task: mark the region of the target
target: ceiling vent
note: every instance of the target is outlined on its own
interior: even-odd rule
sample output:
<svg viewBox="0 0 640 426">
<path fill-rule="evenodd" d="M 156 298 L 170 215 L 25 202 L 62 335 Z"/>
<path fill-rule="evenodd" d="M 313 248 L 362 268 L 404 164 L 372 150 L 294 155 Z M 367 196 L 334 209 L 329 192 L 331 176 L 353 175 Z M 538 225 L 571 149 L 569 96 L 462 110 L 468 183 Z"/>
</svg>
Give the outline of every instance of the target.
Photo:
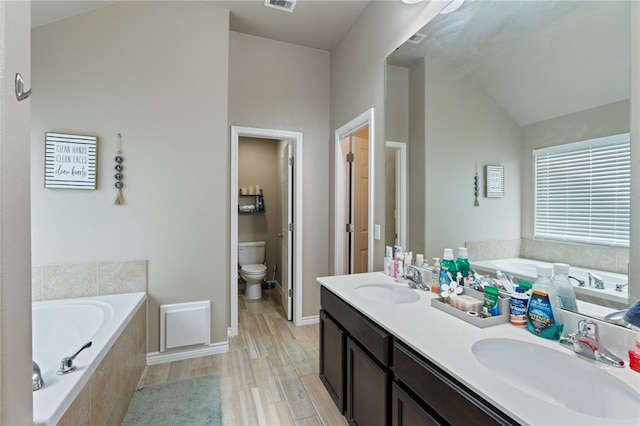
<svg viewBox="0 0 640 426">
<path fill-rule="evenodd" d="M 265 0 L 264 5 L 268 7 L 287 12 L 292 13 L 294 9 L 297 0 Z"/>
<path fill-rule="evenodd" d="M 426 35 L 420 33 L 416 33 L 407 40 L 407 42 L 414 44 L 416 44 L 416 45 L 422 42 L 426 37 Z"/>
</svg>

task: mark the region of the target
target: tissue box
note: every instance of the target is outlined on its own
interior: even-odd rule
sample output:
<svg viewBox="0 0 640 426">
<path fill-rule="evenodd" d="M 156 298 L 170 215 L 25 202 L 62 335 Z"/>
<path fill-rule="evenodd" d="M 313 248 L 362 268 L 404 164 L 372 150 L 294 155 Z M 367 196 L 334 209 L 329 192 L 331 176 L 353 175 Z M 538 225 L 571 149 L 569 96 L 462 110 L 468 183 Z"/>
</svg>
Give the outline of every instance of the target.
<svg viewBox="0 0 640 426">
<path fill-rule="evenodd" d="M 462 311 L 466 312 L 470 311 L 481 312 L 483 304 L 483 301 L 477 299 L 473 297 L 464 294 L 450 298 L 450 303 L 453 307 Z"/>
</svg>

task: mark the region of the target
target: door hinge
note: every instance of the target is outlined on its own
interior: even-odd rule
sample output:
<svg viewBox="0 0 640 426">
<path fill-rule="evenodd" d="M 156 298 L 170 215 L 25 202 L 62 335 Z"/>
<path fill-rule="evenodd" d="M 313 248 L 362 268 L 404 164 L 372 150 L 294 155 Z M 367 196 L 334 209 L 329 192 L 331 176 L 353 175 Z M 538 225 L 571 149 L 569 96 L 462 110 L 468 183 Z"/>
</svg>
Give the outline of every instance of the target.
<svg viewBox="0 0 640 426">
<path fill-rule="evenodd" d="M 347 233 L 351 233 L 354 232 L 354 225 L 349 223 L 350 224 L 346 224 L 346 231 Z"/>
<path fill-rule="evenodd" d="M 294 228 L 294 227 L 293 223 L 289 223 L 288 226 L 288 228 L 289 232 L 293 232 Z"/>
<path fill-rule="evenodd" d="M 349 163 L 353 163 L 354 161 L 354 153 L 352 152 L 348 153 L 347 152 L 346 158 L 346 162 Z"/>
<path fill-rule="evenodd" d="M 291 287 L 288 292 L 288 297 L 293 297 L 293 290 Z"/>
</svg>

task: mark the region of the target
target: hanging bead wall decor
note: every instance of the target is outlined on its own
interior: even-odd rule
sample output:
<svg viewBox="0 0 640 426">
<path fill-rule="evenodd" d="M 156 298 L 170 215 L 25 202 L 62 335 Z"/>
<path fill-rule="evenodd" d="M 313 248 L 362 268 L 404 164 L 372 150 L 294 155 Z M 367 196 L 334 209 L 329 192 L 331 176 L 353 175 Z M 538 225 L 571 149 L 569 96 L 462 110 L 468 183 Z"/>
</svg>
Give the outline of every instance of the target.
<svg viewBox="0 0 640 426">
<path fill-rule="evenodd" d="M 474 186 L 474 206 L 477 206 L 476 207 L 480 205 L 478 197 L 479 197 L 479 185 L 480 187 L 479 181 L 478 166 L 477 161 L 475 165 Z"/>
<path fill-rule="evenodd" d="M 122 194 L 123 182 L 124 176 L 122 172 L 123 170 L 123 163 L 124 159 L 122 155 L 122 150 L 121 135 L 119 132 L 117 135 L 117 154 L 114 160 L 116 164 L 114 168 L 116 172 L 114 176 L 116 181 L 114 185 L 117 191 L 117 195 L 114 204 L 117 205 L 124 205 L 124 199 Z"/>
</svg>

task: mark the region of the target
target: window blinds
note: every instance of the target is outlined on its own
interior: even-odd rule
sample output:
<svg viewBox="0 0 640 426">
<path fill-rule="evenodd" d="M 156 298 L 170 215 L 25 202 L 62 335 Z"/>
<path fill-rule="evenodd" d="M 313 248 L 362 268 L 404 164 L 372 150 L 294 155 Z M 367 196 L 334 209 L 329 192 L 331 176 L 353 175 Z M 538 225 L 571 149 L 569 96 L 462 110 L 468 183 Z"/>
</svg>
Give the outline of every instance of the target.
<svg viewBox="0 0 640 426">
<path fill-rule="evenodd" d="M 628 134 L 617 135 L 534 150 L 535 215 L 534 238 L 572 242 L 629 247 L 630 195 L 630 135 Z"/>
</svg>

